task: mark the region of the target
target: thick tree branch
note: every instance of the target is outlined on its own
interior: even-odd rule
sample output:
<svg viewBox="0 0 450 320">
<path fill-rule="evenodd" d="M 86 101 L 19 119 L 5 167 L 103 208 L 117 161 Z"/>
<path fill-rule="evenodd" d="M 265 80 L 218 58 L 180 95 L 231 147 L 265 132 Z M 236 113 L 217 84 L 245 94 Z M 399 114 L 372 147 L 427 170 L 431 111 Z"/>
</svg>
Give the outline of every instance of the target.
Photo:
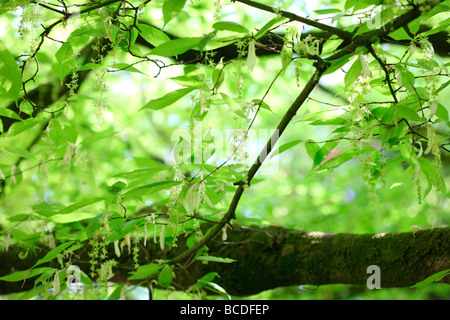
<svg viewBox="0 0 450 320">
<path fill-rule="evenodd" d="M 258 9 L 280 15 L 294 21 L 298 21 L 305 24 L 312 26 L 321 30 L 329 32 L 338 36 L 343 39 L 349 40 L 353 38 L 353 33 L 337 28 L 309 19 L 302 17 L 287 11 L 277 9 L 254 1 L 248 0 L 232 0 L 232 2 L 239 2 Z"/>
<path fill-rule="evenodd" d="M 290 286 L 306 284 L 318 285 L 337 284 L 366 285 L 368 277 L 367 269 L 371 264 L 380 267 L 381 287 L 409 287 L 436 273 L 450 268 L 450 228 L 436 228 L 411 232 L 371 234 L 329 234 L 288 229 L 281 227 L 252 228 L 235 226 L 234 230 L 229 230 L 227 241 L 212 241 L 209 246 L 209 255 L 231 258 L 237 261 L 228 264 L 214 263 L 205 264 L 200 261 L 196 261 L 187 267 L 177 269 L 173 284 L 176 289 L 187 289 L 208 272 L 217 271 L 221 277 L 214 280 L 232 295 L 244 296 L 283 286 Z M 22 248 L 16 247 L 0 254 L 0 276 L 9 274 L 14 270 L 26 270 L 47 252 L 30 253 L 25 260 L 16 259 Z M 134 270 L 133 255 L 124 250 L 117 267 L 114 271 L 115 275 L 112 281 L 119 283 L 127 282 L 130 271 Z M 0 294 L 4 294 L 31 289 L 35 280 L 31 278 L 26 280 L 22 289 L 22 281 L 16 282 L 0 281 Z M 88 250 L 81 248 L 78 253 L 80 257 L 74 262 L 88 275 L 90 266 L 87 254 Z M 140 256 L 158 258 L 167 255 L 156 245 L 148 245 Z M 184 250 L 185 244 L 181 238 L 178 247 L 171 250 Z M 48 266 L 60 268 L 59 263 L 53 260 Z M 109 258 L 115 256 L 112 244 L 108 254 Z M 440 281 L 450 284 L 450 275 Z M 142 258 L 140 264 L 146 264 L 152 262 Z"/>
</svg>

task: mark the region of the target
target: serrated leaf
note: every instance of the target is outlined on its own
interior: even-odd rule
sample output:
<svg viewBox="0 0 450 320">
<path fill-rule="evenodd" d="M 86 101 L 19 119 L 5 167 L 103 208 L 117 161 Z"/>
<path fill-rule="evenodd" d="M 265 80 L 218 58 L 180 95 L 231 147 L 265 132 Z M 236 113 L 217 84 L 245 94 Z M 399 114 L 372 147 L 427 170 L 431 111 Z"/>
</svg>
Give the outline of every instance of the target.
<svg viewBox="0 0 450 320">
<path fill-rule="evenodd" d="M 179 55 L 185 52 L 198 46 L 203 37 L 192 37 L 188 38 L 183 38 L 171 40 L 163 43 L 152 50 L 146 55 L 152 55 L 168 57 Z"/>
<path fill-rule="evenodd" d="M 230 258 L 226 258 L 211 256 L 199 256 L 195 258 L 197 259 L 196 260 L 211 262 L 227 263 L 231 263 L 237 261 L 235 260 Z"/>
<path fill-rule="evenodd" d="M 237 23 L 229 21 L 222 21 L 214 23 L 212 27 L 216 30 L 223 31 L 230 31 L 240 33 L 249 34 L 249 30 L 245 27 Z"/>
<path fill-rule="evenodd" d="M 268 110 L 268 111 L 272 112 L 272 111 L 270 107 L 267 103 L 263 101 L 262 100 L 262 103 L 260 99 L 253 99 L 252 102 L 253 103 L 256 105 L 257 105 L 261 104 L 261 108 L 264 109 Z"/>
<path fill-rule="evenodd" d="M 164 26 L 166 25 L 182 11 L 185 5 L 186 1 L 187 0 L 165 0 L 162 8 L 164 21 Z"/>
<path fill-rule="evenodd" d="M 340 68 L 348 62 L 354 54 L 355 53 L 350 53 L 340 58 L 335 60 L 330 60 L 331 64 L 326 70 L 324 73 L 325 74 L 323 75 L 332 73 Z"/>
<path fill-rule="evenodd" d="M 450 269 L 446 269 L 446 270 L 441 271 L 432 275 L 424 280 L 419 282 L 412 286 L 410 287 L 414 288 L 418 288 L 423 287 L 432 283 L 436 281 L 450 273 Z"/>
<path fill-rule="evenodd" d="M 74 241 L 68 241 L 56 247 L 50 251 L 42 258 L 38 260 L 32 268 L 33 268 L 39 265 L 50 261 L 54 259 L 57 255 L 70 246 L 74 243 L 76 242 Z"/>
<path fill-rule="evenodd" d="M 76 210 L 92 204 L 98 202 L 105 199 L 103 198 L 105 197 L 94 197 L 96 198 L 92 198 L 84 200 L 74 204 L 70 205 L 56 213 L 59 214 L 67 214 L 72 212 Z"/>
<path fill-rule="evenodd" d="M 159 264 L 148 264 L 146 265 L 139 266 L 139 267 L 136 271 L 132 272 L 132 275 L 127 279 L 130 280 L 138 280 L 145 279 L 151 277 L 155 275 L 161 270 L 163 266 Z"/>
<path fill-rule="evenodd" d="M 145 75 L 142 71 L 131 65 L 126 63 L 117 63 L 113 65 L 112 68 L 122 71 L 126 71 L 130 72 L 139 73 Z"/>
<path fill-rule="evenodd" d="M 331 53 L 339 47 L 343 41 L 342 39 L 330 39 L 325 42 L 323 46 L 322 53 L 323 54 Z"/>
<path fill-rule="evenodd" d="M 138 24 L 138 28 L 140 29 L 140 34 L 147 42 L 156 47 L 168 41 L 170 41 L 170 38 L 162 31 L 158 29 L 148 25 L 142 24 Z"/>
<path fill-rule="evenodd" d="M 55 57 L 58 62 L 61 63 L 69 59 L 72 59 L 74 56 L 74 52 L 70 42 L 66 42 L 61 45 L 61 46 L 57 51 L 55 54 Z"/>
<path fill-rule="evenodd" d="M 30 214 L 19 214 L 9 217 L 8 218 L 9 221 L 12 222 L 23 221 L 30 218 Z"/>
<path fill-rule="evenodd" d="M 424 122 L 427 120 L 423 117 L 419 116 L 417 112 L 407 107 L 399 107 L 397 108 L 396 117 L 399 118 L 404 118 L 411 121 Z"/>
<path fill-rule="evenodd" d="M 20 147 L 12 146 L 5 146 L 4 148 L 5 150 L 14 154 L 18 156 L 26 159 L 30 159 L 37 160 L 32 153 L 25 149 Z"/>
<path fill-rule="evenodd" d="M 9 98 L 17 99 L 22 88 L 22 79 L 18 64 L 16 62 L 13 55 L 8 51 L 4 45 L 0 41 L 0 93 L 4 92 L 3 94 Z"/>
<path fill-rule="evenodd" d="M 312 140 L 310 138 L 305 144 L 305 148 L 307 153 L 312 160 L 314 160 L 316 154 L 319 149 L 320 151 L 320 146 Z"/>
<path fill-rule="evenodd" d="M 345 82 L 344 80 L 345 85 L 345 89 L 354 84 L 354 83 L 358 78 L 361 74 L 362 70 L 362 67 L 360 59 L 356 59 L 355 61 L 349 69 L 346 75 L 345 76 Z"/>
<path fill-rule="evenodd" d="M 283 69 L 287 69 L 286 68 L 292 61 L 293 53 L 293 49 L 289 46 L 283 46 L 282 50 L 281 51 L 280 56 L 282 63 L 282 65 Z"/>
<path fill-rule="evenodd" d="M 160 181 L 158 182 L 157 182 L 142 186 L 132 189 L 125 193 L 124 196 L 140 196 L 147 195 L 176 186 L 182 183 L 182 181 Z"/>
<path fill-rule="evenodd" d="M 314 121 L 312 122 L 319 121 L 324 122 L 331 121 L 337 119 L 343 119 L 339 117 L 346 113 L 346 110 L 342 108 L 333 108 L 331 109 L 321 111 L 308 115 L 297 121 L 295 122 L 307 122 Z"/>
<path fill-rule="evenodd" d="M 199 88 L 202 86 L 202 82 L 198 76 L 190 76 L 182 75 L 184 76 L 180 76 L 171 78 L 169 79 L 173 81 L 176 83 L 181 86 L 195 88 Z"/>
<path fill-rule="evenodd" d="M 172 168 L 171 166 L 160 166 L 158 167 L 154 167 L 150 168 L 140 169 L 129 172 L 122 173 L 112 176 L 115 178 L 122 178 L 130 180 L 145 177 L 149 178 L 162 171 L 169 170 L 173 169 Z"/>
<path fill-rule="evenodd" d="M 231 97 L 224 93 L 220 93 L 225 103 L 230 107 L 231 111 L 240 117 L 246 119 L 246 117 L 242 109 L 235 100 Z"/>
<path fill-rule="evenodd" d="M 436 116 L 441 119 L 448 121 L 449 121 L 449 116 L 448 111 L 443 105 L 438 103 L 437 105 Z"/>
<path fill-rule="evenodd" d="M 191 88 L 184 88 L 173 91 L 163 96 L 163 97 L 151 100 L 143 106 L 140 110 L 147 109 L 158 110 L 166 107 L 173 104 L 174 103 L 186 95 L 194 90 L 196 88 L 189 87 Z"/>
<path fill-rule="evenodd" d="M 354 158 L 354 153 L 351 151 L 338 155 L 333 157 L 320 165 L 319 170 L 323 170 L 328 169 L 335 168 L 350 160 Z"/>
<path fill-rule="evenodd" d="M 74 213 L 70 214 L 58 214 L 54 215 L 49 218 L 52 221 L 56 223 L 60 223 L 64 224 L 65 223 L 69 223 L 93 218 L 97 216 L 97 214 L 93 213 Z"/>
<path fill-rule="evenodd" d="M 95 69 L 102 68 L 104 67 L 100 64 L 94 63 L 87 63 L 85 64 L 78 69 L 81 71 L 90 70 Z"/>
<path fill-rule="evenodd" d="M 259 39 L 261 37 L 269 30 L 274 26 L 278 24 L 287 19 L 288 18 L 283 17 L 279 16 L 281 17 L 276 17 L 271 20 L 264 25 L 255 35 L 254 37 L 255 39 Z"/>
<path fill-rule="evenodd" d="M 341 13 L 342 11 L 338 9 L 332 8 L 330 9 L 322 9 L 314 10 L 315 13 L 320 14 L 326 14 Z"/>
<path fill-rule="evenodd" d="M 8 275 L 0 277 L 1 282 L 2 281 L 13 282 L 22 281 L 26 278 L 31 278 L 41 274 L 52 270 L 56 270 L 56 269 L 48 267 L 43 267 L 41 268 L 31 269 L 22 271 L 18 271 Z"/>
<path fill-rule="evenodd" d="M 112 129 L 108 129 L 100 132 L 96 132 L 90 135 L 83 140 L 80 144 L 81 145 L 87 145 L 90 143 L 107 138 L 117 133 Z"/>
<path fill-rule="evenodd" d="M 2 107 L 0 107 L 0 116 L 6 117 L 22 121 L 22 118 L 13 111 L 9 109 Z"/>
<path fill-rule="evenodd" d="M 446 18 L 448 19 L 439 22 L 439 23 L 429 30 L 425 32 L 421 33 L 421 34 L 425 36 L 429 36 L 439 32 L 448 28 L 450 24 L 450 18 Z"/>
<path fill-rule="evenodd" d="M 280 154 L 285 151 L 295 146 L 303 141 L 304 140 L 296 140 L 289 142 L 280 146 L 278 150 L 278 154 Z"/>
<path fill-rule="evenodd" d="M 215 88 L 216 89 L 221 88 L 219 87 L 223 84 L 225 77 L 225 72 L 220 68 L 215 68 L 212 73 L 212 81 L 213 85 Z M 219 77 L 220 75 L 220 79 Z"/>
<path fill-rule="evenodd" d="M 210 290 L 217 293 L 222 294 L 228 298 L 230 300 L 231 300 L 231 296 L 227 293 L 225 289 L 219 285 L 213 282 L 210 282 L 203 280 L 200 279 L 199 282 L 204 283 L 208 288 Z"/>
</svg>

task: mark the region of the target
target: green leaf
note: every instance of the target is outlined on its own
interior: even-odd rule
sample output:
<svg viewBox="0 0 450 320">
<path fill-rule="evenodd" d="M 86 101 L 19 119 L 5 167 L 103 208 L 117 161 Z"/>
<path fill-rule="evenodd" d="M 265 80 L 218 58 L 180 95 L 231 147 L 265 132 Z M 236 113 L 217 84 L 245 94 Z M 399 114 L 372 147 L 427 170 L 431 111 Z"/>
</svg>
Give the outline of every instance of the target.
<svg viewBox="0 0 450 320">
<path fill-rule="evenodd" d="M 216 30 L 223 31 L 229 31 L 246 34 L 249 34 L 249 30 L 243 26 L 237 23 L 229 21 L 222 21 L 214 23 L 212 27 Z"/>
<path fill-rule="evenodd" d="M 43 267 L 41 268 L 31 269 L 22 271 L 18 271 L 8 275 L 0 277 L 1 282 L 2 281 L 13 282 L 22 281 L 26 278 L 28 279 L 49 271 L 53 270 L 57 270 L 56 269 L 48 267 Z"/>
<path fill-rule="evenodd" d="M 401 82 L 404 87 L 412 94 L 415 94 L 414 86 L 415 82 L 415 78 L 413 74 L 405 68 L 402 66 L 397 65 L 397 67 L 400 71 L 401 75 Z"/>
<path fill-rule="evenodd" d="M 50 251 L 42 258 L 38 260 L 32 268 L 33 268 L 39 265 L 50 261 L 54 259 L 60 253 L 67 248 L 72 245 L 75 241 L 68 241 L 56 247 Z"/>
<path fill-rule="evenodd" d="M 200 78 L 197 76 L 190 76 L 182 75 L 184 76 L 180 76 L 171 78 L 169 79 L 173 81 L 176 83 L 181 86 L 195 88 L 199 88 L 202 86 L 202 82 Z"/>
<path fill-rule="evenodd" d="M 404 118 L 411 121 L 424 122 L 427 120 L 423 117 L 420 117 L 417 112 L 407 107 L 403 107 L 401 108 L 397 108 L 397 111 L 396 116 L 399 118 Z"/>
<path fill-rule="evenodd" d="M 333 149 L 339 144 L 339 140 L 336 138 L 340 136 L 338 135 L 334 137 L 333 141 L 326 142 L 319 150 L 315 153 L 314 158 L 313 168 L 315 168 L 321 164 L 328 156 Z"/>
<path fill-rule="evenodd" d="M 173 104 L 174 103 L 186 95 L 194 90 L 196 88 L 191 87 L 189 88 L 184 88 L 173 91 L 163 96 L 163 97 L 151 100 L 143 106 L 140 110 L 147 109 L 158 110 L 166 107 Z"/>
<path fill-rule="evenodd" d="M 257 105 L 261 104 L 261 108 L 264 109 L 268 110 L 268 111 L 272 112 L 271 108 L 270 107 L 266 102 L 262 101 L 260 100 L 262 99 L 253 99 L 252 102 L 253 103 L 256 105 Z"/>
<path fill-rule="evenodd" d="M 432 35 L 448 28 L 450 24 L 450 18 L 446 18 L 448 19 L 441 21 L 436 25 L 433 26 L 433 28 L 425 32 L 421 33 L 421 35 L 428 36 Z"/>
<path fill-rule="evenodd" d="M 93 198 L 87 199 L 77 203 L 70 205 L 63 209 L 58 212 L 56 213 L 61 215 L 71 213 L 76 210 L 92 204 L 98 202 L 105 199 L 103 198 L 105 197 L 97 197 Z"/>
<path fill-rule="evenodd" d="M 164 26 L 166 25 L 180 13 L 183 9 L 185 5 L 186 1 L 187 0 L 165 0 L 162 8 L 164 21 Z"/>
<path fill-rule="evenodd" d="M 126 71 L 130 72 L 139 73 L 145 75 L 142 71 L 131 65 L 127 63 L 117 63 L 113 65 L 112 68 L 122 71 Z"/>
<path fill-rule="evenodd" d="M 216 272 L 210 272 L 203 276 L 199 279 L 197 280 L 199 281 L 210 282 L 214 280 L 217 276 L 219 276 L 220 275 Z M 201 284 L 200 288 L 202 286 Z"/>
<path fill-rule="evenodd" d="M 252 40 L 249 44 L 248 49 L 248 53 L 246 63 L 250 71 L 253 71 L 254 66 L 256 62 L 255 42 L 255 41 L 256 40 Z"/>
<path fill-rule="evenodd" d="M 295 122 L 308 122 L 312 121 L 312 124 L 340 124 L 344 121 L 345 121 L 341 116 L 345 114 L 346 110 L 342 108 L 332 108 L 330 109 L 321 111 L 308 115 L 301 119 Z"/>
<path fill-rule="evenodd" d="M 130 280 L 137 280 L 146 279 L 155 275 L 161 270 L 163 266 L 159 264 L 148 264 L 146 265 L 139 266 L 139 268 L 135 271 L 130 273 L 132 273 L 132 275 L 127 279 Z"/>
<path fill-rule="evenodd" d="M 353 55 L 354 57 L 354 53 L 350 53 L 338 59 L 329 61 L 331 64 L 326 70 L 324 73 L 324 74 L 328 74 L 332 73 L 337 70 L 343 66 L 350 60 Z"/>
<path fill-rule="evenodd" d="M 5 150 L 14 154 L 17 155 L 22 158 L 29 159 L 37 160 L 33 155 L 32 153 L 25 149 L 20 147 L 12 146 L 5 146 L 4 148 Z"/>
<path fill-rule="evenodd" d="M 119 300 L 121 296 L 122 288 L 123 290 L 124 285 L 119 285 L 109 295 L 107 299 L 108 300 Z"/>
<path fill-rule="evenodd" d="M 100 64 L 94 63 L 87 63 L 85 64 L 78 69 L 81 71 L 89 70 L 101 68 L 105 67 Z"/>
<path fill-rule="evenodd" d="M 8 98 L 17 99 L 22 88 L 22 79 L 20 70 L 18 65 L 15 60 L 13 55 L 8 51 L 4 45 L 0 41 L 0 94 L 1 94 Z"/>
<path fill-rule="evenodd" d="M 215 68 L 212 73 L 212 82 L 214 87 L 215 85 L 215 89 L 218 89 L 223 84 L 225 77 L 225 72 L 221 69 L 223 68 Z M 220 79 L 219 77 L 220 75 Z"/>
<path fill-rule="evenodd" d="M 64 42 L 59 49 L 55 54 L 56 61 L 52 65 L 53 70 L 58 76 L 62 84 L 64 79 L 69 73 L 72 69 L 74 64 L 74 52 L 70 42 Z"/>
<path fill-rule="evenodd" d="M 199 256 L 195 259 L 197 260 L 211 262 L 227 263 L 231 263 L 237 261 L 235 260 L 230 258 L 226 258 L 211 256 Z"/>
<path fill-rule="evenodd" d="M 354 158 L 354 154 L 353 151 L 349 151 L 342 154 L 336 156 L 328 160 L 322 164 L 320 165 L 319 170 L 323 170 L 328 169 L 335 168 L 350 160 Z"/>
<path fill-rule="evenodd" d="M 66 124 L 63 130 L 63 136 L 64 138 L 67 142 L 75 144 L 78 136 L 78 134 L 77 130 L 75 126 L 67 125 Z"/>
<path fill-rule="evenodd" d="M 289 142 L 279 147 L 278 152 L 278 154 L 280 154 L 285 151 L 295 146 L 303 141 L 304 140 L 296 140 Z"/>
<path fill-rule="evenodd" d="M 123 237 L 131 232 L 134 232 L 139 225 L 143 225 L 143 223 L 145 223 L 144 217 L 140 218 L 129 221 L 127 221 L 121 224 L 117 227 L 113 229 L 111 233 L 107 238 L 106 240 L 111 243 L 112 242 L 122 239 Z M 116 219 L 119 223 L 124 221 L 126 219 Z"/>
<path fill-rule="evenodd" d="M 208 287 L 208 289 L 212 291 L 223 295 L 227 297 L 227 299 L 231 300 L 231 296 L 227 293 L 225 289 L 219 285 L 215 283 L 207 281 L 201 279 L 197 282 L 204 284 L 202 285 Z"/>
<path fill-rule="evenodd" d="M 342 39 L 329 39 L 328 41 L 327 39 L 323 46 L 322 50 L 322 54 L 325 54 L 332 53 L 340 46 L 343 41 Z"/>
<path fill-rule="evenodd" d="M 362 70 L 361 61 L 358 57 L 350 68 L 345 76 L 345 89 L 354 84 L 354 83 L 358 78 L 361 74 Z"/>
<path fill-rule="evenodd" d="M 312 160 L 314 160 L 316 153 L 320 150 L 320 146 L 315 142 L 313 140 L 309 139 L 305 144 L 305 148 L 307 153 Z"/>
<path fill-rule="evenodd" d="M 225 103 L 230 107 L 231 111 L 240 117 L 246 119 L 246 117 L 242 109 L 235 100 L 231 97 L 224 93 L 220 93 Z"/>
<path fill-rule="evenodd" d="M 315 13 L 320 14 L 328 14 L 339 13 L 343 12 L 339 9 L 332 8 L 330 9 L 324 9 L 314 10 Z"/>
<path fill-rule="evenodd" d="M 287 18 L 279 16 L 274 18 L 268 22 L 255 34 L 254 38 L 257 39 L 261 38 L 262 36 L 274 26 L 286 20 Z"/>
<path fill-rule="evenodd" d="M 138 24 L 138 27 L 140 31 L 140 34 L 144 40 L 145 40 L 152 45 L 156 47 L 166 42 L 170 41 L 170 38 L 162 31 L 158 29 L 148 25 L 142 24 Z"/>
<path fill-rule="evenodd" d="M 404 28 L 400 28 L 389 34 L 389 36 L 393 38 L 393 39 L 398 41 L 403 40 L 410 40 L 412 39 L 410 35 L 409 35 Z"/>
<path fill-rule="evenodd" d="M 72 47 L 70 43 L 65 41 L 57 51 L 55 54 L 55 57 L 57 61 L 61 63 L 69 59 L 73 59 L 74 55 L 74 52 Z"/>
<path fill-rule="evenodd" d="M 450 269 L 446 269 L 446 270 L 441 271 L 430 276 L 424 280 L 419 282 L 412 286 L 410 287 L 415 288 L 420 288 L 430 284 L 442 278 L 448 274 L 450 273 Z"/>
<path fill-rule="evenodd" d="M 8 220 L 12 222 L 23 221 L 30 218 L 30 214 L 18 214 L 10 217 L 8 217 Z"/>
<path fill-rule="evenodd" d="M 95 142 L 102 139 L 108 138 L 113 135 L 117 133 L 112 129 L 108 129 L 100 132 L 96 132 L 90 135 L 83 140 L 80 144 L 85 146 L 93 142 Z"/>
<path fill-rule="evenodd" d="M 68 223 L 94 218 L 98 215 L 94 213 L 74 213 L 72 214 L 57 214 L 50 217 L 50 220 L 56 223 L 63 223 L 61 224 Z"/>
<path fill-rule="evenodd" d="M 441 119 L 444 120 L 449 121 L 449 116 L 448 111 L 442 104 L 438 103 L 437 106 L 436 116 Z"/>
<path fill-rule="evenodd" d="M 22 118 L 13 111 L 9 109 L 2 107 L 0 107 L 0 116 L 6 117 L 22 121 Z"/>
<path fill-rule="evenodd" d="M 124 196 L 140 196 L 147 195 L 176 186 L 182 183 L 182 181 L 161 181 L 157 182 L 142 186 L 135 188 L 132 189 L 125 193 Z"/>
<path fill-rule="evenodd" d="M 158 285 L 167 288 L 169 287 L 172 281 L 173 277 L 172 269 L 168 266 L 165 266 L 160 272 L 158 278 Z"/>
<path fill-rule="evenodd" d="M 123 178 L 129 180 L 137 179 L 142 178 L 149 178 L 162 171 L 169 170 L 173 169 L 172 168 L 171 166 L 161 166 L 157 167 L 154 167 L 150 168 L 140 169 L 129 172 L 121 173 L 113 176 L 113 178 Z"/>
<path fill-rule="evenodd" d="M 171 40 L 163 43 L 152 50 L 146 55 L 152 55 L 168 57 L 179 55 L 193 48 L 198 47 L 199 43 L 204 37 L 190 37 L 188 38 L 183 38 Z"/>
<path fill-rule="evenodd" d="M 292 61 L 293 53 L 293 49 L 289 46 L 283 46 L 282 50 L 281 51 L 280 56 L 282 63 L 283 70 L 284 69 L 286 69 Z"/>
</svg>

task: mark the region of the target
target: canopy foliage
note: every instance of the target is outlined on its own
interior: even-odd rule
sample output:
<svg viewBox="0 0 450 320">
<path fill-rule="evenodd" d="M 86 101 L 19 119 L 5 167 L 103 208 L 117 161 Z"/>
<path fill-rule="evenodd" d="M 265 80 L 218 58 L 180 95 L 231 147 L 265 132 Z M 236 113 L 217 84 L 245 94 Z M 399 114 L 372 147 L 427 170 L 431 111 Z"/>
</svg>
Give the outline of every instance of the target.
<svg viewBox="0 0 450 320">
<path fill-rule="evenodd" d="M 449 225 L 449 131 L 449 0 L 268 1 L 140 0 L 56 1 L 0 0 L 0 241 L 2 249 L 0 292 L 14 299 L 124 298 L 145 287 L 152 297 L 204 297 L 213 293 L 229 299 L 231 293 L 258 293 L 257 289 L 240 290 L 252 268 L 237 251 L 242 243 L 250 251 L 252 235 L 242 238 L 249 230 L 277 238 L 272 225 L 283 227 L 287 235 L 297 236 L 292 229 L 337 233 L 367 234 L 408 233 Z M 416 289 L 367 290 L 328 284 L 313 292 L 297 286 L 260 293 L 260 298 L 350 298 L 360 294 L 365 297 L 426 298 L 431 295 L 448 298 L 449 290 L 445 284 L 421 285 Z M 417 274 L 417 283 L 440 271 L 430 282 L 441 278 L 450 267 L 448 259 L 448 229 L 443 229 L 439 239 L 418 237 L 426 243 L 438 243 L 436 262 L 428 271 L 433 274 Z M 306 283 L 280 281 L 279 286 L 328 283 L 313 277 Z M 78 291 L 65 280 L 77 272 Z M 225 274 L 229 265 L 239 265 L 241 273 Z M 280 246 L 281 255 L 291 254 L 291 246 Z M 182 281 L 189 273 L 195 278 Z M 276 288 L 278 283 L 260 287 Z M 8 287 L 14 281 L 17 289 Z"/>
</svg>

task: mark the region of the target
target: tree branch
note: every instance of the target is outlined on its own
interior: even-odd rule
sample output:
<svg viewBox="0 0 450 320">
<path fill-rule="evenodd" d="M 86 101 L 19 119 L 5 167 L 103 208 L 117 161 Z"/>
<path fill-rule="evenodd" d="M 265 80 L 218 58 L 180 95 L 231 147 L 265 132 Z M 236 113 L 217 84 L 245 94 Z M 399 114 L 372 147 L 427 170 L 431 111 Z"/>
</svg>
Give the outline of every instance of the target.
<svg viewBox="0 0 450 320">
<path fill-rule="evenodd" d="M 328 25 L 309 19 L 302 17 L 287 11 L 277 9 L 254 1 L 248 0 L 232 0 L 232 2 L 239 2 L 258 9 L 269 12 L 274 13 L 287 18 L 291 20 L 298 21 L 305 24 L 312 26 L 321 30 L 329 32 L 338 36 L 343 39 L 351 40 L 354 36 L 353 33 L 337 28 Z"/>
<path fill-rule="evenodd" d="M 174 287 L 187 289 L 205 274 L 214 271 L 221 276 L 214 280 L 230 294 L 238 296 L 244 296 L 283 286 L 339 284 L 348 284 L 365 286 L 370 275 L 366 270 L 371 264 L 380 267 L 381 288 L 398 287 L 409 287 L 436 273 L 450 268 L 450 228 L 436 228 L 411 232 L 368 234 L 351 234 L 345 233 L 331 234 L 295 230 L 272 226 L 263 228 L 246 228 L 235 226 L 234 230 L 229 230 L 226 242 L 212 241 L 209 246 L 209 255 L 235 259 L 233 263 L 204 263 L 195 261 L 186 268 L 175 268 Z M 15 270 L 26 270 L 47 253 L 42 250 L 35 254 L 30 252 L 25 260 L 17 259 L 18 254 L 24 250 L 19 247 L 13 247 L 9 251 L 0 253 L 0 277 L 9 274 Z M 123 284 L 128 281 L 129 272 L 135 270 L 133 256 L 124 251 L 119 260 L 118 267 L 113 270 L 115 275 L 110 281 Z M 0 295 L 32 289 L 35 280 L 31 278 L 26 280 L 22 289 L 23 281 L 13 282 L 0 281 Z M 158 245 L 150 245 L 142 248 L 146 254 L 139 254 L 141 264 L 151 263 L 147 257 L 163 257 L 166 253 L 161 251 Z M 87 275 L 90 269 L 88 250 L 81 248 L 76 254 L 80 256 L 75 262 Z M 183 237 L 175 250 L 184 250 L 187 245 L 183 242 L 188 237 Z M 114 245 L 109 245 L 108 257 L 115 256 Z M 46 265 L 60 269 L 59 263 L 55 260 Z M 450 284 L 450 275 L 440 281 Z"/>
</svg>

